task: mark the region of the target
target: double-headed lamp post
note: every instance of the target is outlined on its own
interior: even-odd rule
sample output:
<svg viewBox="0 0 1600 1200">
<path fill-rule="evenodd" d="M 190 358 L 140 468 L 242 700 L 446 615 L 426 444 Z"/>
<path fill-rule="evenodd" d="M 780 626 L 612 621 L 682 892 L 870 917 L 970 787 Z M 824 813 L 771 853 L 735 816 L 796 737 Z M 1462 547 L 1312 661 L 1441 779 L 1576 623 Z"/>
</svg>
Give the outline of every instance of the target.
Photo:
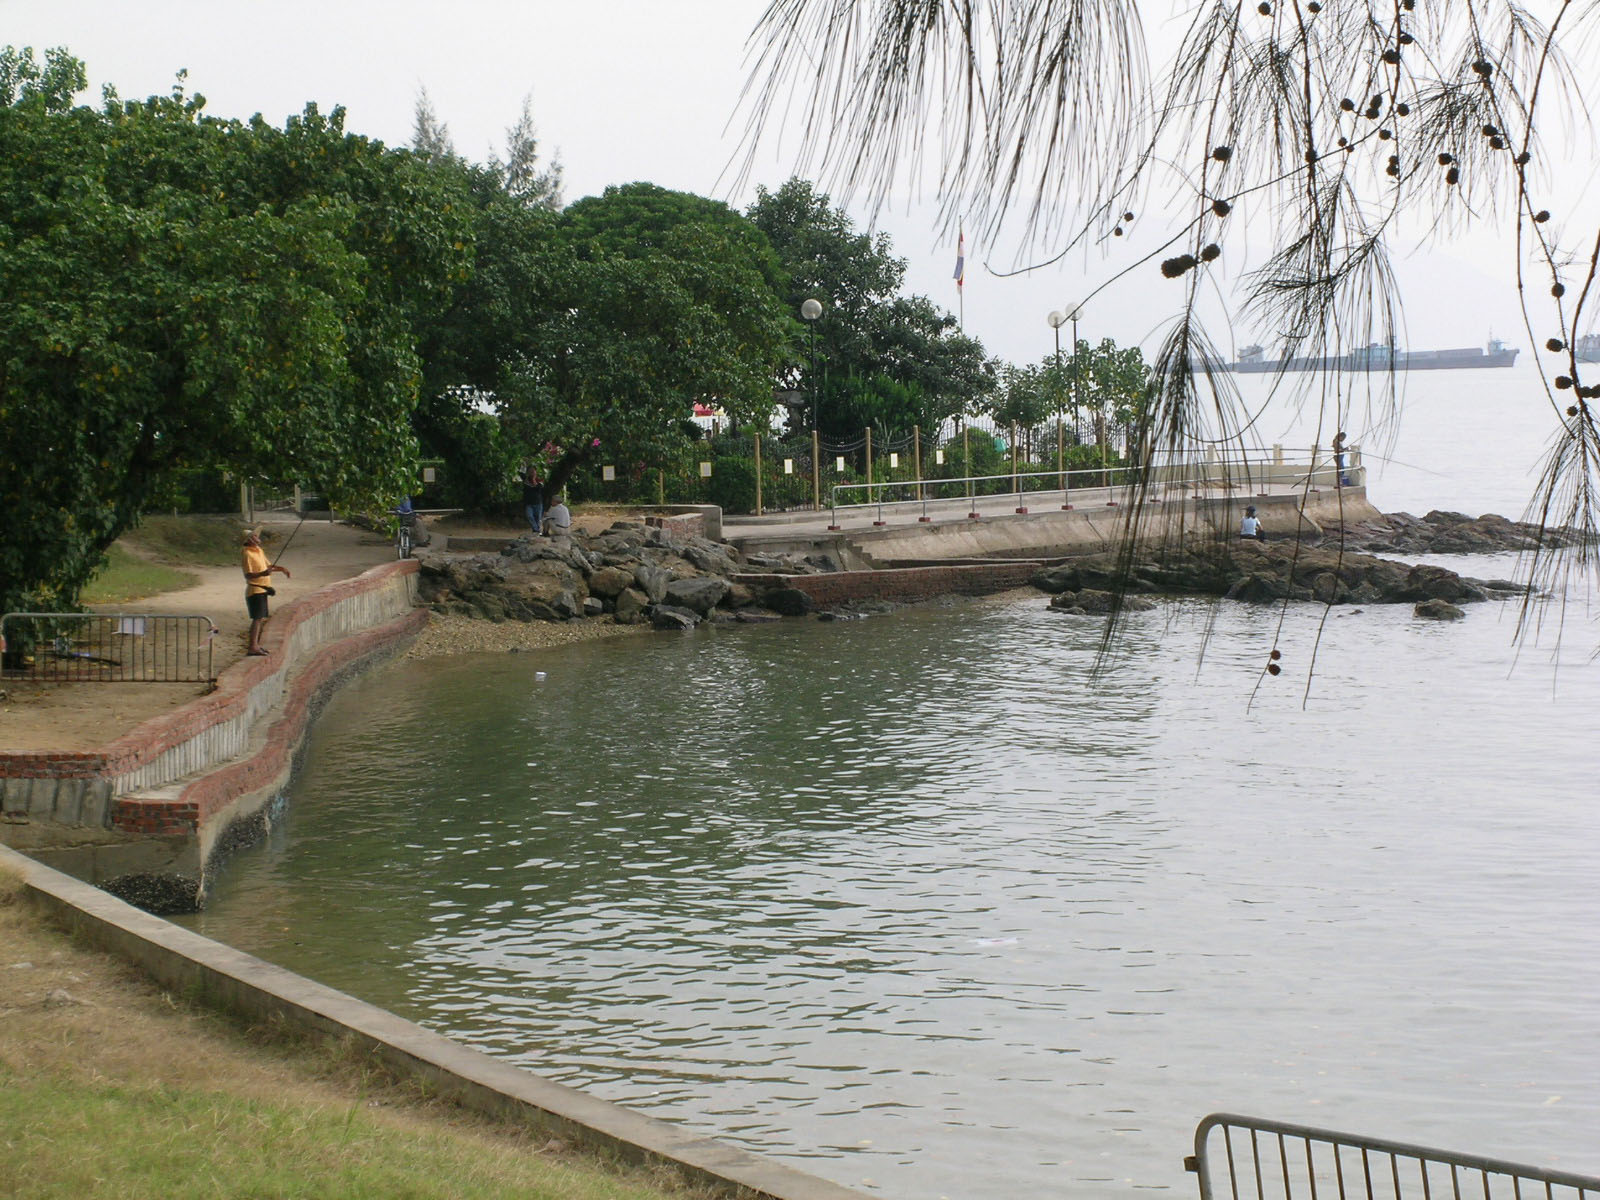
<svg viewBox="0 0 1600 1200">
<path fill-rule="evenodd" d="M 1047 321 L 1053 330 L 1055 339 L 1055 356 L 1056 384 L 1059 388 L 1059 376 L 1061 365 L 1060 328 L 1070 319 L 1063 311 L 1055 310 L 1048 314 Z M 1057 418 L 1058 448 L 1058 485 L 1063 489 L 1064 497 L 1067 488 L 1064 470 L 1064 442 L 1062 429 L 1063 417 L 1061 398 L 1058 390 L 1057 395 L 1058 414 Z M 1064 507 L 1069 507 L 1064 499 Z"/>
<path fill-rule="evenodd" d="M 821 507 L 820 480 L 819 405 L 816 384 L 817 363 L 815 337 L 816 323 L 823 311 L 822 303 L 814 298 L 808 298 L 801 304 L 800 315 L 807 322 L 811 363 L 809 385 L 812 432 L 812 455 L 814 504 L 819 511 Z"/>
<path fill-rule="evenodd" d="M 1074 362 L 1074 372 L 1072 382 L 1072 405 L 1074 412 L 1075 436 L 1078 436 L 1077 427 L 1079 404 L 1079 349 L 1078 324 L 1083 308 L 1082 303 L 1075 303 L 1067 306 L 1062 315 L 1063 321 L 1072 323 L 1072 343 Z"/>
</svg>

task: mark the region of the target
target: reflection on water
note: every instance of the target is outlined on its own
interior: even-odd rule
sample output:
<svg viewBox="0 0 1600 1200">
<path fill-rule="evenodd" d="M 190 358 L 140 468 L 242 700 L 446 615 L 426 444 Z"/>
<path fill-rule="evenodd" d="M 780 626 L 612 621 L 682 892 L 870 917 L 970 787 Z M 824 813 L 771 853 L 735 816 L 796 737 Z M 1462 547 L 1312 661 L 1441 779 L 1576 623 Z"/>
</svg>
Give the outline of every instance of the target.
<svg viewBox="0 0 1600 1200">
<path fill-rule="evenodd" d="M 1600 668 L 1568 664 L 1555 687 L 1532 653 L 1512 672 L 1510 609 L 1480 605 L 1456 626 L 1415 621 L 1405 607 L 1333 611 L 1323 633 L 1309 702 L 1301 695 L 1322 609 L 1294 608 L 1286 618 L 1284 674 L 1254 693 L 1279 610 L 1183 603 L 1135 618 L 1114 669 L 1091 682 L 1099 625 L 1049 612 L 1036 598 L 828 625 L 800 622 L 576 646 L 530 655 L 392 664 L 345 689 L 320 721 L 284 830 L 231 868 L 198 928 L 555 1078 L 893 1197 L 1106 1194 L 1153 1188 L 1192 1194 L 1181 1161 L 1198 1118 L 1222 1108 L 1594 1170 L 1600 1094 L 1593 722 Z"/>
</svg>

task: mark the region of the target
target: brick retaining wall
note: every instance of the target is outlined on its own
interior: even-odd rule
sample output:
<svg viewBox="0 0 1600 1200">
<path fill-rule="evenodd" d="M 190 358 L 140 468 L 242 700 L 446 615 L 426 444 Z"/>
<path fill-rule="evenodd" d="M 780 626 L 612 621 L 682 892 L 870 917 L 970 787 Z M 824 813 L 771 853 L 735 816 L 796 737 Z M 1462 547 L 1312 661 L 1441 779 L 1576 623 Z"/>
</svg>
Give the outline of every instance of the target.
<svg viewBox="0 0 1600 1200">
<path fill-rule="evenodd" d="M 175 810 L 158 821 L 112 800 L 129 793 L 149 793 L 190 775 L 214 768 L 245 753 L 259 721 L 284 701 L 293 671 L 312 677 L 322 669 L 315 661 L 331 653 L 336 661 L 348 651 L 321 647 L 404 621 L 412 612 L 418 563 L 411 560 L 380 565 L 355 578 L 331 584 L 284 607 L 267 625 L 265 640 L 270 656 L 244 659 L 222 672 L 215 692 L 153 719 L 102 747 L 86 751 L 28 751 L 0 753 L 0 793 L 6 809 L 62 824 L 125 828 L 140 832 L 176 832 L 175 824 L 192 829 L 205 813 Z M 347 653 L 361 654 L 362 638 L 356 637 Z M 388 633 L 390 638 L 416 631 L 414 625 Z M 126 827 L 115 820 L 119 811 L 129 823 Z"/>
</svg>

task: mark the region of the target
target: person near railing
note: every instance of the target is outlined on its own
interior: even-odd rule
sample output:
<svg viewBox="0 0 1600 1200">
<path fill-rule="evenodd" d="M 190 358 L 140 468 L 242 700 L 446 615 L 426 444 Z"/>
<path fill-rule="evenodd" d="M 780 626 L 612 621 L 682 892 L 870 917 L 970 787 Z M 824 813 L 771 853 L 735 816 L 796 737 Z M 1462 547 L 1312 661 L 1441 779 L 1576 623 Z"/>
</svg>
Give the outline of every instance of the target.
<svg viewBox="0 0 1600 1200">
<path fill-rule="evenodd" d="M 247 611 L 251 621 L 247 654 L 253 656 L 265 656 L 267 652 L 262 645 L 261 640 L 269 613 L 268 599 L 276 591 L 268 585 L 272 573 L 283 573 L 287 579 L 293 577 L 286 567 L 268 561 L 256 530 L 246 530 L 244 534 L 241 567 L 245 578 Z"/>
</svg>

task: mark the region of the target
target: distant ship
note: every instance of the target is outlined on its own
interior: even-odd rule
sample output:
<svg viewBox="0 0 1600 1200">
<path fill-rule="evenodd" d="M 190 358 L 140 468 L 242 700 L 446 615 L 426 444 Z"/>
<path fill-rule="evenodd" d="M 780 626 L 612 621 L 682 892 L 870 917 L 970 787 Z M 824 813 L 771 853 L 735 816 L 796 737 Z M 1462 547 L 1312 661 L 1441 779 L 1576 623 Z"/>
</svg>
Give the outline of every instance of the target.
<svg viewBox="0 0 1600 1200">
<path fill-rule="evenodd" d="M 1575 357 L 1578 361 L 1591 362 L 1600 362 L 1600 334 L 1592 333 L 1578 338 L 1574 344 Z"/>
<path fill-rule="evenodd" d="M 1427 351 L 1396 351 L 1392 346 L 1374 342 L 1341 355 L 1267 360 L 1259 343 L 1241 348 L 1239 361 L 1226 364 L 1228 370 L 1241 373 L 1266 373 L 1282 371 L 1334 370 L 1355 372 L 1425 370 L 1512 367 L 1519 352 L 1517 348 L 1507 348 L 1503 340 L 1491 338 L 1485 348 L 1476 347 Z M 1600 361 L 1600 337 L 1591 337 L 1594 343 L 1595 361 Z"/>
</svg>

